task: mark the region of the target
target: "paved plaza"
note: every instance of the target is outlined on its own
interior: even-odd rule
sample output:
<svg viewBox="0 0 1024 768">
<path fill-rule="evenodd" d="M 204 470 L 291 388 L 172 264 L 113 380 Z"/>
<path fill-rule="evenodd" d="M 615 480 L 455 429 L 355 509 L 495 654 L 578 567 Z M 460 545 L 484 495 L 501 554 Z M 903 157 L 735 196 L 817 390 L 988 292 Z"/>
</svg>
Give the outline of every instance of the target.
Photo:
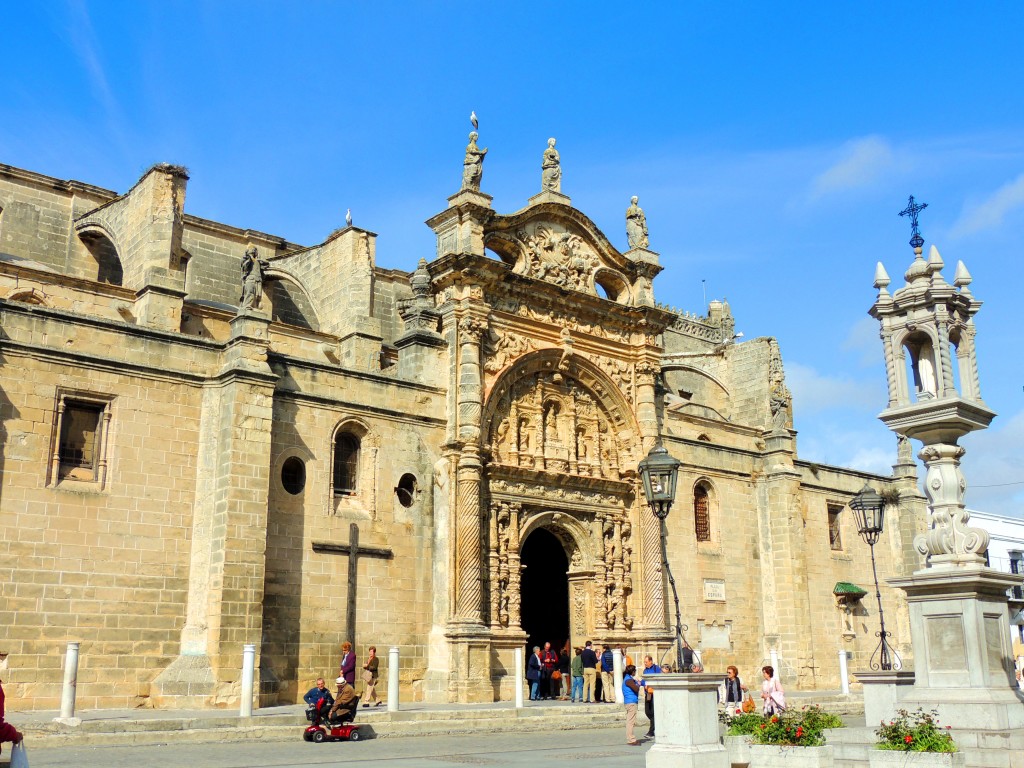
<svg viewBox="0 0 1024 768">
<path fill-rule="evenodd" d="M 648 743 L 641 747 L 626 746 L 624 727 L 562 731 L 557 730 L 513 733 L 385 739 L 317 744 L 302 742 L 300 726 L 296 726 L 295 740 L 290 742 L 254 742 L 226 744 L 169 744 L 149 746 L 41 749 L 28 751 L 32 768 L 64 766 L 83 768 L 135 768 L 140 765 L 158 765 L 164 768 L 306 768 L 310 766 L 339 766 L 356 761 L 379 768 L 390 766 L 405 768 L 460 766 L 486 766 L 494 768 L 547 765 L 565 761 L 594 768 L 642 768 Z M 7 744 L 0 765 L 5 765 L 10 751 Z"/>
</svg>

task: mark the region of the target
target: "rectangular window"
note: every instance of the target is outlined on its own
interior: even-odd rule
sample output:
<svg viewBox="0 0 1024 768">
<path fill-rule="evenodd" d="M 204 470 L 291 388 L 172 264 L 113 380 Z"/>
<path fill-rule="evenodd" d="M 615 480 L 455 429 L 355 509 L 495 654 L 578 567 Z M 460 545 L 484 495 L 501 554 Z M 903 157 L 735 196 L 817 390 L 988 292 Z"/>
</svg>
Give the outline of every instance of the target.
<svg viewBox="0 0 1024 768">
<path fill-rule="evenodd" d="M 843 549 L 841 535 L 841 514 L 843 507 L 838 505 L 828 505 L 828 521 L 830 546 L 833 551 L 840 551 Z"/>
<path fill-rule="evenodd" d="M 111 398 L 80 393 L 59 393 L 55 413 L 55 437 L 50 469 L 50 482 L 55 484 L 67 480 L 104 485 L 106 474 L 106 444 L 110 418 Z"/>
</svg>

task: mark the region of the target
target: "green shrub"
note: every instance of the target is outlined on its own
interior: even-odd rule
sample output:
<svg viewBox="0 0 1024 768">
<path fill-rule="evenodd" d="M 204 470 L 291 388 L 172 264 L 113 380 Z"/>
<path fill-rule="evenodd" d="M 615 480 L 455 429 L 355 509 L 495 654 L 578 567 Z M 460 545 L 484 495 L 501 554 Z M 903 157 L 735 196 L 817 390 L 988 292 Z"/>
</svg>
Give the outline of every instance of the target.
<svg viewBox="0 0 1024 768">
<path fill-rule="evenodd" d="M 926 714 L 921 708 L 911 714 L 906 710 L 899 710 L 897 716 L 887 724 L 883 721 L 875 734 L 880 738 L 875 748 L 883 750 L 950 753 L 958 751 L 950 733 L 951 726 L 940 727 L 935 711 Z"/>
<path fill-rule="evenodd" d="M 734 736 L 741 735 L 753 735 L 760 729 L 760 725 L 765 722 L 764 716 L 758 713 L 743 713 L 731 715 L 726 712 L 719 715 L 720 719 L 727 727 L 726 734 Z"/>
</svg>

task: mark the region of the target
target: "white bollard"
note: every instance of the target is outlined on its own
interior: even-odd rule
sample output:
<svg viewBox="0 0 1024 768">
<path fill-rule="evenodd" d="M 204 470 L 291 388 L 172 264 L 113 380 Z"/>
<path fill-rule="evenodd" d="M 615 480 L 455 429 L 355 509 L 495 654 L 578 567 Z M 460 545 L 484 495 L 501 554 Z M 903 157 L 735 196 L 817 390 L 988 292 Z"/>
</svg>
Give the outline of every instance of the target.
<svg viewBox="0 0 1024 768">
<path fill-rule="evenodd" d="M 399 691 L 399 669 L 400 659 L 399 648 L 395 647 L 389 648 L 388 667 L 388 691 L 387 710 L 390 712 L 396 712 L 400 710 Z"/>
<path fill-rule="evenodd" d="M 779 665 L 779 659 L 777 649 L 772 648 L 769 653 L 770 657 L 770 663 L 774 671 L 774 677 L 781 682 L 781 669 Z"/>
<path fill-rule="evenodd" d="M 251 717 L 253 709 L 254 661 L 255 657 L 255 644 L 245 644 L 243 647 L 243 657 L 241 687 L 240 717 Z"/>
<path fill-rule="evenodd" d="M 850 695 L 850 689 L 847 652 L 843 650 L 838 651 L 840 675 L 843 695 Z"/>
<path fill-rule="evenodd" d="M 623 684 L 623 672 L 624 662 L 621 650 L 617 649 L 613 649 L 613 683 L 615 690 L 615 703 L 624 704 L 624 695 L 622 690 Z"/>
<path fill-rule="evenodd" d="M 69 642 L 67 646 L 61 703 L 60 718 L 65 719 L 74 718 L 76 702 L 77 678 L 80 642 Z"/>
<path fill-rule="evenodd" d="M 514 683 L 515 697 L 514 695 L 515 708 L 524 708 L 524 686 L 525 672 L 524 651 L 524 647 L 517 647 L 514 652 Z"/>
</svg>

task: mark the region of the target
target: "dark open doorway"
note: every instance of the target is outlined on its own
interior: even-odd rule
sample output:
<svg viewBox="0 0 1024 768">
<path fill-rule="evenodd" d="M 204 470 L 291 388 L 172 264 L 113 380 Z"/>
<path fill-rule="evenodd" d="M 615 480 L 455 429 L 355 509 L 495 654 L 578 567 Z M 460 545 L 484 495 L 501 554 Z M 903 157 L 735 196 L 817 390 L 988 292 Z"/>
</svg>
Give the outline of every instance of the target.
<svg viewBox="0 0 1024 768">
<path fill-rule="evenodd" d="M 532 532 L 523 544 L 521 562 L 524 568 L 521 580 L 521 613 L 522 627 L 527 635 L 527 655 L 535 645 L 543 648 L 545 642 L 550 642 L 553 649 L 559 652 L 569 635 L 568 560 L 561 543 L 553 534 L 543 528 Z"/>
</svg>

